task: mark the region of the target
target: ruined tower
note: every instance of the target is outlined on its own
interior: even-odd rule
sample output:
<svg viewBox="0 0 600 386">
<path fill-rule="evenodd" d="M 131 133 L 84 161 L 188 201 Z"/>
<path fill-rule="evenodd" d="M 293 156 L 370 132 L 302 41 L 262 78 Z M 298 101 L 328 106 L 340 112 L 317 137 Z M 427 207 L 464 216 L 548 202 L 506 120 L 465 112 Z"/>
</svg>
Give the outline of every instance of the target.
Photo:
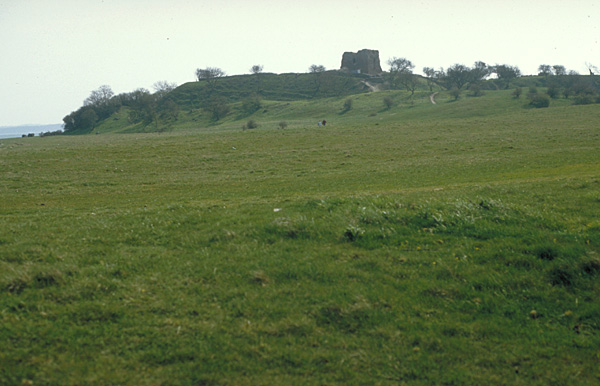
<svg viewBox="0 0 600 386">
<path fill-rule="evenodd" d="M 353 52 L 345 52 L 342 57 L 341 70 L 350 72 L 374 75 L 378 75 L 382 73 L 382 69 L 381 69 L 378 50 L 363 49 L 355 53 Z"/>
</svg>

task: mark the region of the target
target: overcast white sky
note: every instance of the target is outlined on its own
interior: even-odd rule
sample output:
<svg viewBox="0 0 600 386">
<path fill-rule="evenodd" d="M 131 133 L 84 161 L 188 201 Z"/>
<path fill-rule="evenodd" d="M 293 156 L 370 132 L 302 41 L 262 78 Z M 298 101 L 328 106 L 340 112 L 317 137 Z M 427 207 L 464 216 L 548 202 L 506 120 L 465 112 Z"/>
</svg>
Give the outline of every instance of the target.
<svg viewBox="0 0 600 386">
<path fill-rule="evenodd" d="M 117 94 L 142 87 L 152 90 L 153 83 L 163 80 L 180 84 L 194 80 L 195 70 L 200 67 L 221 67 L 228 75 L 248 73 L 253 64 L 263 64 L 265 73 L 306 72 L 311 64 L 322 64 L 328 69 L 339 69 L 343 52 L 366 48 L 379 50 L 382 67 L 386 70 L 389 57 L 405 57 L 415 64 L 415 72 L 420 72 L 424 66 L 446 68 L 455 63 L 470 65 L 480 60 L 490 64 L 507 64 L 519 66 L 523 74 L 535 74 L 540 64 L 560 64 L 586 74 L 586 62 L 600 67 L 600 0 L 410 0 L 122 0 L 0 0 L 0 126 L 26 124 L 62 123 L 63 117 L 81 106 L 92 90 L 106 84 Z"/>
</svg>

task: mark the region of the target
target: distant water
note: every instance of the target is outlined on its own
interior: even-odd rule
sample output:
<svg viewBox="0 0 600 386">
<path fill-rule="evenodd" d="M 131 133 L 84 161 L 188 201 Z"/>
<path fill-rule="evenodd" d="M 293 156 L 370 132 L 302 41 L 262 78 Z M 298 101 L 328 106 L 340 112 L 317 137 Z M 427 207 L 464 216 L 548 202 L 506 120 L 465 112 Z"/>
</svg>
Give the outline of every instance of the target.
<svg viewBox="0 0 600 386">
<path fill-rule="evenodd" d="M 0 139 L 19 138 L 23 135 L 27 135 L 31 133 L 35 134 L 35 136 L 39 136 L 40 133 L 49 131 L 51 132 L 62 129 L 62 124 L 48 124 L 46 125 L 34 125 L 12 126 L 0 126 Z"/>
</svg>

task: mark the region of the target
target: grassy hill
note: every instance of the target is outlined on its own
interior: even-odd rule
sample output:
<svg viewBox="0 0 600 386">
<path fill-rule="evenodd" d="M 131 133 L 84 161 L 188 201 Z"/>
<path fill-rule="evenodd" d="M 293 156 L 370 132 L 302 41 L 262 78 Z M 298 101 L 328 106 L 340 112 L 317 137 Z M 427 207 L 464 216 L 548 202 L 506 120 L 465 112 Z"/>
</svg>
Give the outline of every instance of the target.
<svg viewBox="0 0 600 386">
<path fill-rule="evenodd" d="M 488 81 L 483 86 L 482 96 L 474 98 L 469 90 L 463 90 L 458 102 L 446 91 L 435 85 L 431 91 L 422 78 L 415 94 L 400 90 L 370 92 L 366 82 L 375 85 L 382 83 L 381 79 L 331 71 L 321 74 L 323 85 L 319 93 L 314 93 L 316 85 L 314 74 L 261 74 L 258 84 L 256 75 L 248 75 L 228 77 L 216 80 L 213 91 L 206 82 L 191 82 L 180 86 L 168 95 L 168 99 L 174 101 L 179 108 L 176 119 L 132 123 L 129 117 L 131 108 L 124 106 L 109 118 L 99 123 L 94 129 L 94 133 L 114 133 L 159 132 L 185 130 L 239 129 L 249 120 L 254 120 L 262 127 L 276 127 L 282 120 L 294 127 L 313 125 L 324 118 L 331 123 L 367 123 L 375 120 L 426 119 L 449 116 L 460 117 L 503 114 L 509 109 L 528 109 L 529 101 L 525 95 L 518 99 L 512 98 L 512 90 L 499 90 L 494 81 Z M 211 98 L 224 98 L 229 108 L 229 112 L 217 120 L 204 107 Z M 525 94 L 529 88 L 543 83 L 542 77 L 524 77 L 515 82 L 516 86 L 525 88 Z M 260 108 L 248 110 L 245 100 L 259 96 Z M 550 107 L 567 106 L 573 104 L 571 99 L 553 99 Z M 392 108 L 385 107 L 383 101 L 387 97 L 393 100 Z M 436 92 L 437 106 L 433 106 L 430 100 L 431 93 Z M 348 99 L 352 100 L 352 109 L 345 109 L 343 105 Z M 539 92 L 543 93 L 546 88 L 540 87 Z M 260 91 L 255 87 L 260 83 Z"/>
<path fill-rule="evenodd" d="M 528 108 L 526 98 L 514 99 L 510 90 L 486 91 L 482 97 L 463 96 L 457 101 L 442 91 L 432 105 L 427 89 L 410 96 L 405 91 L 354 94 L 352 110 L 342 111 L 347 95 L 294 101 L 263 101 L 264 108 L 244 117 L 235 106 L 224 119 L 213 123 L 200 111 L 181 111 L 176 124 L 164 132 L 116 134 L 141 129 L 120 124 L 126 110 L 96 129 L 98 135 L 0 140 L 0 156 L 4 170 L 0 193 L 0 384 L 135 385 L 412 384 L 470 384 L 593 385 L 600 379 L 598 364 L 600 341 L 600 105 L 573 106 L 569 100 L 553 100 L 547 109 Z M 239 126 L 254 118 L 260 127 L 243 131 Z M 388 95 L 395 103 L 387 110 L 381 101 Z M 284 131 L 277 127 L 282 119 L 290 123 Z M 325 128 L 315 125 L 323 118 L 329 122 Z"/>
</svg>

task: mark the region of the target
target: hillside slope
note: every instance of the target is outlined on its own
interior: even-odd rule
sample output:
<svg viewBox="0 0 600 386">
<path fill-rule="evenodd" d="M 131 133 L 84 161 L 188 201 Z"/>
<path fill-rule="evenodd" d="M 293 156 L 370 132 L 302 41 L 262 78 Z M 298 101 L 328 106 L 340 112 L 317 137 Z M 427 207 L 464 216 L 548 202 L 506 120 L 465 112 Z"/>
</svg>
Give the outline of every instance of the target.
<svg viewBox="0 0 600 386">
<path fill-rule="evenodd" d="M 388 86 L 382 78 L 331 71 L 314 74 L 261 74 L 232 76 L 186 83 L 158 97 L 142 90 L 117 96 L 110 101 L 115 103 L 105 109 L 110 113 L 97 114 L 105 117 L 68 134 L 76 134 L 116 132 L 126 133 L 137 132 L 160 132 L 186 129 L 241 128 L 250 120 L 257 122 L 259 126 L 276 125 L 282 120 L 291 125 L 315 124 L 319 120 L 325 119 L 329 122 L 355 122 L 372 121 L 374 116 L 384 120 L 427 119 L 434 117 L 473 117 L 493 115 L 504 113 L 506 109 L 530 109 L 533 96 L 551 108 L 575 104 L 594 103 L 597 98 L 592 87 L 590 95 L 586 88 L 558 88 L 541 76 L 523 77 L 513 80 L 511 89 L 503 89 L 494 78 L 484 82 L 469 90 L 461 90 L 458 95 L 418 76 L 415 91 L 393 90 L 373 92 L 373 89 L 381 90 Z M 570 80 L 584 81 L 593 85 L 593 78 L 578 77 Z M 429 96 L 435 92 L 437 104 L 434 109 Z M 514 93 L 517 88 L 523 94 L 515 98 Z M 549 98 L 545 93 L 553 93 L 553 100 Z"/>
</svg>

